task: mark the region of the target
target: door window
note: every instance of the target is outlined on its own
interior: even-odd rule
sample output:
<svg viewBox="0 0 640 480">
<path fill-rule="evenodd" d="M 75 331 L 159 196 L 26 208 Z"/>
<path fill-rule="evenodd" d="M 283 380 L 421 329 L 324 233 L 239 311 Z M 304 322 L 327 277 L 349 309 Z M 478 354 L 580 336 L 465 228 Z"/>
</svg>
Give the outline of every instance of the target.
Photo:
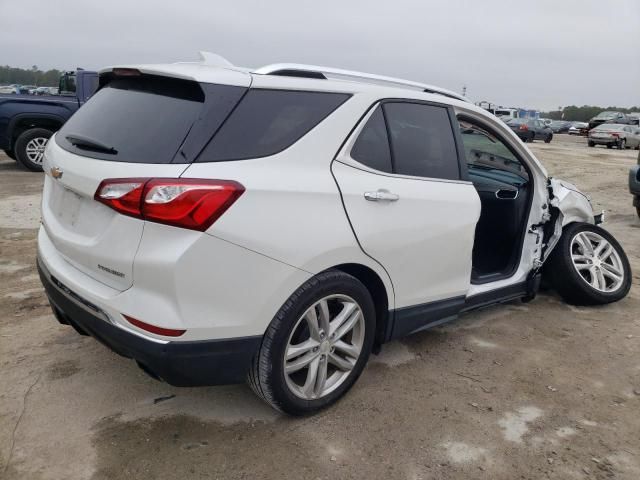
<svg viewBox="0 0 640 480">
<path fill-rule="evenodd" d="M 502 182 L 514 185 L 523 184 L 529 182 L 529 175 L 524 165 L 507 146 L 503 141 L 488 130 L 464 120 L 459 120 L 460 127 L 469 173 L 472 179 L 477 176 L 493 178 Z"/>
<path fill-rule="evenodd" d="M 457 154 L 454 137 L 447 109 L 443 107 L 417 103 L 398 102 L 394 103 L 389 102 L 383 105 L 385 115 L 390 136 L 391 151 L 394 173 L 405 175 L 445 179 L 459 179 L 460 175 Z"/>
</svg>

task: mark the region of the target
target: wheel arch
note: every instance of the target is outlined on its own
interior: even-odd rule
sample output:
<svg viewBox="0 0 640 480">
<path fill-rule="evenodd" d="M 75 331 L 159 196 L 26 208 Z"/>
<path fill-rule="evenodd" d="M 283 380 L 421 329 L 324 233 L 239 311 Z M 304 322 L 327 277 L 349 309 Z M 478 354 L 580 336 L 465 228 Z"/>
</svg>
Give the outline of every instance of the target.
<svg viewBox="0 0 640 480">
<path fill-rule="evenodd" d="M 378 353 L 382 344 L 389 337 L 387 329 L 391 326 L 389 308 L 390 300 L 384 283 L 381 277 L 371 268 L 362 264 L 354 263 L 346 263 L 334 266 L 330 269 L 342 271 L 358 279 L 367 289 L 371 295 L 374 305 L 376 313 L 376 332 L 374 344 L 374 353 Z"/>
<path fill-rule="evenodd" d="M 47 114 L 26 113 L 22 114 L 19 114 L 13 117 L 8 125 L 7 136 L 10 140 L 11 149 L 13 149 L 16 140 L 23 132 L 32 128 L 43 128 L 54 132 L 61 128 L 65 121 L 64 117 L 54 114 Z"/>
</svg>

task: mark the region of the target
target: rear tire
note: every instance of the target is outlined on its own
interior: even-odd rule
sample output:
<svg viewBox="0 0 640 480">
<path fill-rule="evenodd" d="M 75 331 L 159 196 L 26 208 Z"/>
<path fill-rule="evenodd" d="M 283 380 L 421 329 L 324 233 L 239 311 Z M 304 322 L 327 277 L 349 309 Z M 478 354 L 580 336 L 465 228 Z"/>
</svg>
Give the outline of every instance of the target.
<svg viewBox="0 0 640 480">
<path fill-rule="evenodd" d="M 550 143 L 552 140 L 553 136 L 554 135 L 550 134 L 546 136 L 544 142 L 546 143 Z"/>
<path fill-rule="evenodd" d="M 612 149 L 613 145 L 609 144 L 606 145 L 606 146 L 608 149 Z"/>
<path fill-rule="evenodd" d="M 626 139 L 623 139 L 619 141 L 617 148 L 620 150 L 624 150 L 626 147 Z"/>
<path fill-rule="evenodd" d="M 567 303 L 578 305 L 599 305 L 615 302 L 623 298 L 628 294 L 631 284 L 631 268 L 626 254 L 615 238 L 603 228 L 587 223 L 573 223 L 566 226 L 558 243 L 551 254 L 545 267 L 545 273 L 557 291 Z M 605 257 L 610 246 L 612 253 Z M 620 278 L 614 281 L 614 275 Z M 597 250 L 602 245 L 602 251 Z"/>
<path fill-rule="evenodd" d="M 360 375 L 368 359 L 373 345 L 375 328 L 375 308 L 370 294 L 364 285 L 354 277 L 340 271 L 330 270 L 315 276 L 306 282 L 293 293 L 274 317 L 267 330 L 248 376 L 248 383 L 255 393 L 274 408 L 285 413 L 298 416 L 313 413 L 334 403 L 348 391 Z M 348 314 L 345 318 L 356 319 L 353 327 L 341 336 L 341 329 L 334 324 L 341 312 Z M 304 367 L 291 365 L 305 359 Z M 305 344 L 304 353 L 293 354 Z M 341 369 L 339 359 L 346 360 Z M 311 325 L 315 323 L 319 328 L 312 330 Z M 346 326 L 352 322 L 347 320 L 341 325 Z M 318 370 L 316 375 L 312 375 L 312 368 Z M 356 310 L 347 312 L 347 306 Z M 326 382 L 320 383 L 322 378 L 326 378 Z M 320 373 L 324 364 L 324 374 Z M 323 301 L 326 309 L 322 308 Z M 352 354 L 342 353 L 348 351 Z"/>
<path fill-rule="evenodd" d="M 31 171 L 43 171 L 42 162 L 44 149 L 49 139 L 54 133 L 49 130 L 41 128 L 33 128 L 22 132 L 17 139 L 14 146 L 14 150 L 17 160 L 26 168 Z"/>
<path fill-rule="evenodd" d="M 588 147 L 595 147 L 595 143 L 591 141 L 588 142 Z"/>
</svg>

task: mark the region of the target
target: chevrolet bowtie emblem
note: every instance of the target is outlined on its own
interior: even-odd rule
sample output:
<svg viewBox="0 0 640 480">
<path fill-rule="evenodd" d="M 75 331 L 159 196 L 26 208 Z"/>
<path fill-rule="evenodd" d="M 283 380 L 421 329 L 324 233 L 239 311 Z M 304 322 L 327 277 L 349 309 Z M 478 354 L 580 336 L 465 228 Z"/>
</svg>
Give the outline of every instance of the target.
<svg viewBox="0 0 640 480">
<path fill-rule="evenodd" d="M 52 167 L 50 170 L 50 172 L 53 178 L 58 179 L 59 179 L 63 176 L 63 172 L 60 168 L 56 167 Z"/>
</svg>

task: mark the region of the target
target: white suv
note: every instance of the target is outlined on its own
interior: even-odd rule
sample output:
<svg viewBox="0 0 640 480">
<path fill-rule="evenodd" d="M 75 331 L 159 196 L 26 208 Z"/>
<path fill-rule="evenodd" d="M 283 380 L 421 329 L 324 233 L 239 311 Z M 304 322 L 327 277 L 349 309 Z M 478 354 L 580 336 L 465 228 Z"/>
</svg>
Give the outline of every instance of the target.
<svg viewBox="0 0 640 480">
<path fill-rule="evenodd" d="M 249 72 L 208 55 L 202 63 L 114 67 L 101 71 L 99 91 L 65 125 L 46 146 L 42 222 L 38 240 L 38 267 L 57 320 L 133 359 L 149 374 L 177 386 L 212 385 L 248 380 L 255 392 L 277 409 L 292 414 L 306 414 L 333 403 L 353 385 L 371 354 L 386 342 L 441 323 L 477 307 L 518 298 L 531 299 L 537 291 L 544 267 L 557 291 L 570 303 L 597 304 L 619 300 L 628 293 L 632 277 L 626 255 L 612 236 L 599 227 L 587 197 L 570 184 L 549 178 L 543 166 L 505 124 L 455 93 L 415 82 L 320 67 L 280 63 Z"/>
</svg>

